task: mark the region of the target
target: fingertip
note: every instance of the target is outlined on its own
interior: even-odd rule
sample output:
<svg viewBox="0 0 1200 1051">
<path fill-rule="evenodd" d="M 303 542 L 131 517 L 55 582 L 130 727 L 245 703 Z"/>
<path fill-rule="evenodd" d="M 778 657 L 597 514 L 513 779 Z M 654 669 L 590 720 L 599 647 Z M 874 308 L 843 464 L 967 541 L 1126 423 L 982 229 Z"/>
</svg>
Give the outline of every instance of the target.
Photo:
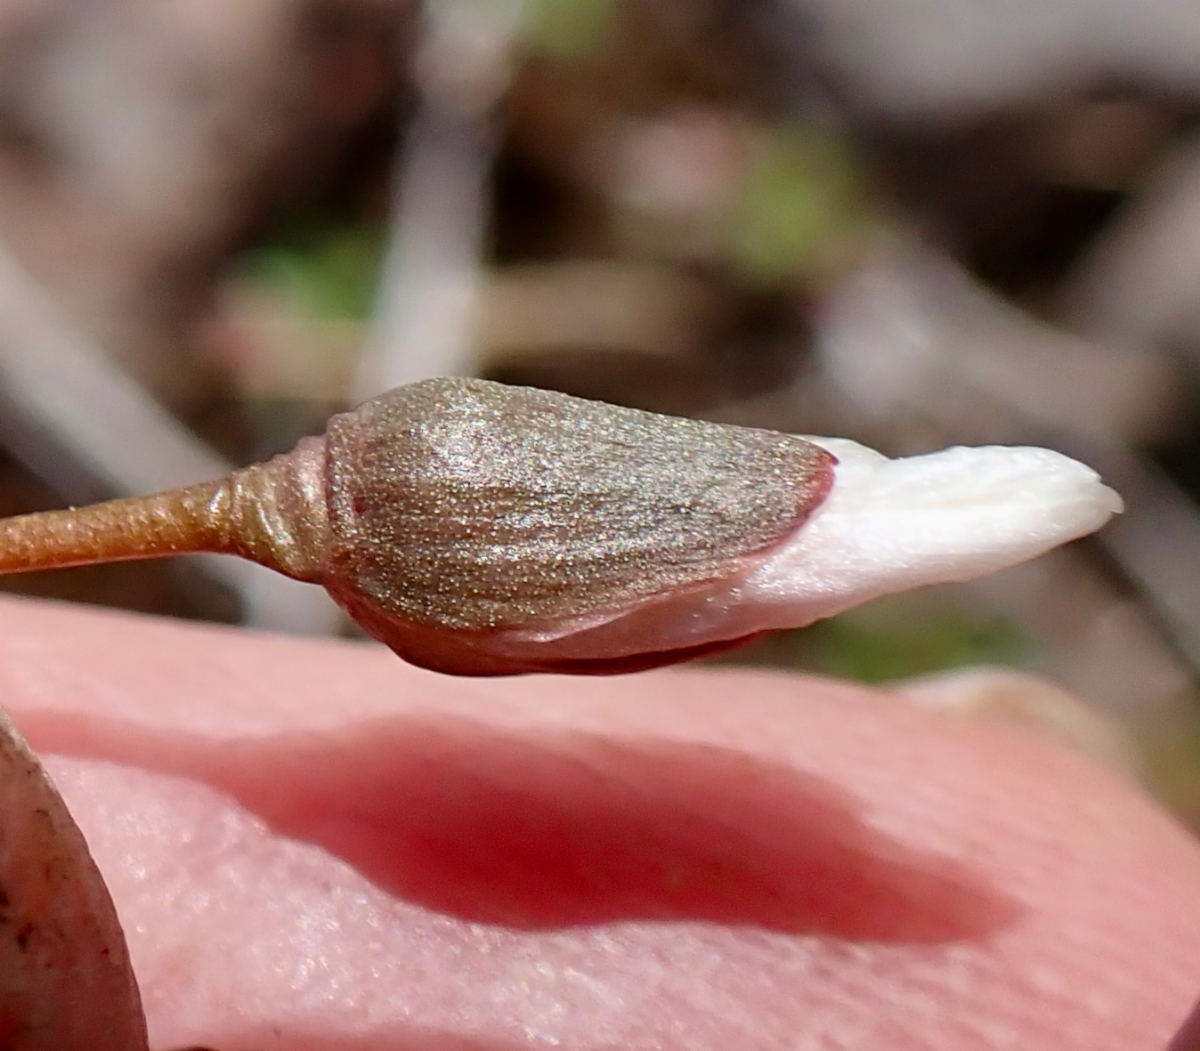
<svg viewBox="0 0 1200 1051">
<path fill-rule="evenodd" d="M 1191 1007 L 1200 966 L 1200 852 L 1191 837 L 1127 777 L 1024 729 L 948 718 L 885 692 L 822 679 L 743 671 L 683 670 L 596 681 L 544 677 L 482 682 L 423 674 L 370 647 L 271 638 L 30 604 L 0 603 L 0 689 L 36 748 L 73 755 L 55 768 L 117 898 L 161 1031 L 232 1039 L 294 1022 L 316 1003 L 325 1035 L 371 1030 L 402 1044 L 418 1029 L 476 1041 L 533 1026 L 563 1044 L 582 1046 L 601 1028 L 620 1047 L 828 1046 L 987 1051 L 1003 1046 L 1062 1051 L 1160 1051 Z M 292 952 L 337 963 L 336 975 L 308 971 L 302 994 L 287 982 Z M 205 931 L 205 946 L 170 944 L 172 925 Z M 160 900 L 169 885 L 196 915 L 171 915 Z M 193 959 L 186 998 L 179 988 L 179 958 Z M 158 823 L 127 820 L 140 807 L 160 813 Z M 252 848 L 228 847 L 239 821 Z M 481 999 L 480 989 L 506 990 L 502 1001 Z M 269 974 L 251 964 L 264 958 L 282 964 Z M 354 820 L 374 838 L 349 837 Z M 225 852 L 203 857 L 205 841 Z"/>
</svg>

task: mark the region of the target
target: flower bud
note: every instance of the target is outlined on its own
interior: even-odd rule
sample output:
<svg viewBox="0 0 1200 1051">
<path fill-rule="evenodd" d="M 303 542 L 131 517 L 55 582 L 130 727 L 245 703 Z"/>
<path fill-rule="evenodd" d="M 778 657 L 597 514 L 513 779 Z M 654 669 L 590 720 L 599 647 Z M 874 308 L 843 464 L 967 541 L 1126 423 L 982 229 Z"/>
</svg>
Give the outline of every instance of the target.
<svg viewBox="0 0 1200 1051">
<path fill-rule="evenodd" d="M 432 380 L 400 388 L 329 422 L 325 448 L 329 537 L 322 583 L 367 631 L 413 662 L 465 674 L 543 670 L 605 670 L 606 657 L 544 661 L 536 653 L 538 641 L 594 628 L 663 598 L 693 591 L 743 571 L 794 533 L 826 496 L 832 482 L 833 455 L 802 439 L 770 432 L 671 418 L 533 389 L 508 387 L 476 380 Z M 614 669 L 660 663 L 658 654 L 618 654 Z M 534 643 L 529 654 L 514 652 L 515 639 Z"/>
<path fill-rule="evenodd" d="M 896 461 L 844 439 L 813 439 L 667 417 L 551 393 L 467 379 L 438 379 L 401 387 L 331 420 L 325 436 L 303 439 L 293 452 L 189 489 L 0 522 L 0 572 L 199 551 L 239 554 L 301 580 L 322 584 L 363 629 L 412 663 L 447 672 L 482 675 L 545 671 L 601 673 L 652 667 L 723 649 L 767 631 L 804 625 L 886 592 L 989 573 L 1092 531 L 1120 508 L 1120 500 L 1089 468 L 1048 450 L 1012 448 L 957 449 Z"/>
</svg>

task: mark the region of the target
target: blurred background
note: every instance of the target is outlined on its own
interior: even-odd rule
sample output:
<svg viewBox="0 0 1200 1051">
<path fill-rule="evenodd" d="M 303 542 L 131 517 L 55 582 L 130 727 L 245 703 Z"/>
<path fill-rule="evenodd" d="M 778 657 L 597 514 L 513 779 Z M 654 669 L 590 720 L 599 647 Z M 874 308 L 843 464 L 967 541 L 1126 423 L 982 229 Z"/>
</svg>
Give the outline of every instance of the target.
<svg viewBox="0 0 1200 1051">
<path fill-rule="evenodd" d="M 900 595 L 734 657 L 879 682 L 980 663 L 1047 672 L 1085 703 L 993 676 L 980 705 L 1062 728 L 1132 767 L 1200 827 L 1200 5 L 1184 0 L 442 0 L 0 0 L 0 512 L 12 514 L 192 482 L 288 448 L 336 411 L 393 385 L 437 374 L 470 374 L 722 421 L 854 438 L 897 456 L 959 443 L 1045 443 L 1091 463 L 1126 497 L 1128 513 L 1097 537 L 980 583 Z M 0 587 L 25 593 L 314 634 L 349 630 L 322 594 L 230 560 L 200 558 L 3 578 Z"/>
</svg>

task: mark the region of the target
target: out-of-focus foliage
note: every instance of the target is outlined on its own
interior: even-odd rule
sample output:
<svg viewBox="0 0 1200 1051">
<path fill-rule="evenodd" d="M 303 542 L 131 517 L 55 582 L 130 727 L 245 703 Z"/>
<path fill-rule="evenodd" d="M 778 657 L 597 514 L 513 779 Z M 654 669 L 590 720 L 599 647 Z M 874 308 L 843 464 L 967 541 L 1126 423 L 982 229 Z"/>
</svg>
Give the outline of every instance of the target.
<svg viewBox="0 0 1200 1051">
<path fill-rule="evenodd" d="M 889 598 L 798 631 L 774 635 L 724 659 L 738 663 L 795 668 L 872 684 L 881 684 L 936 672 L 978 665 L 1001 666 L 1036 669 L 1040 656 L 1036 645 L 1013 619 L 982 610 L 925 601 L 923 609 L 914 610 L 914 599 L 901 596 Z"/>
<path fill-rule="evenodd" d="M 279 298 L 294 308 L 319 318 L 365 321 L 370 317 L 376 293 L 383 240 L 382 230 L 361 225 L 334 225 L 327 221 L 289 231 L 277 240 L 259 246 L 244 256 L 241 265 L 247 281 Z"/>
<path fill-rule="evenodd" d="M 765 135 L 740 187 L 733 207 L 731 240 L 732 258 L 739 270 L 751 279 L 768 285 L 793 276 L 818 280 L 839 265 L 850 241 L 867 234 L 869 219 L 868 206 L 864 199 L 862 170 L 845 139 L 816 128 L 782 126 Z"/>
<path fill-rule="evenodd" d="M 1035 650 L 1016 624 L 1004 618 L 940 611 L 919 621 L 897 618 L 866 618 L 847 615 L 813 626 L 813 668 L 823 673 L 875 684 L 927 674 L 935 671 L 977 665 L 1027 666 L 1036 660 Z"/>
<path fill-rule="evenodd" d="M 618 13 L 616 0 L 525 0 L 520 7 L 520 43 L 531 53 L 566 62 L 593 54 L 611 38 Z"/>
</svg>

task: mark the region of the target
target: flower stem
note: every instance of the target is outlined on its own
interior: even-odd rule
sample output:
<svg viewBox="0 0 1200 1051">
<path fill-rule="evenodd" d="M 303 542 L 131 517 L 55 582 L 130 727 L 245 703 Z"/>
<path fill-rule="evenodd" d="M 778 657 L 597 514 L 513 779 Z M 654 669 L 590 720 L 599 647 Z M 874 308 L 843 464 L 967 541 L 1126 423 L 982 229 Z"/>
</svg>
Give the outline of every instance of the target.
<svg viewBox="0 0 1200 1051">
<path fill-rule="evenodd" d="M 113 500 L 80 508 L 42 512 L 0 520 L 0 573 L 15 573 L 116 561 L 155 558 L 200 551 L 228 551 L 228 483 L 222 480 L 140 497 Z"/>
</svg>

